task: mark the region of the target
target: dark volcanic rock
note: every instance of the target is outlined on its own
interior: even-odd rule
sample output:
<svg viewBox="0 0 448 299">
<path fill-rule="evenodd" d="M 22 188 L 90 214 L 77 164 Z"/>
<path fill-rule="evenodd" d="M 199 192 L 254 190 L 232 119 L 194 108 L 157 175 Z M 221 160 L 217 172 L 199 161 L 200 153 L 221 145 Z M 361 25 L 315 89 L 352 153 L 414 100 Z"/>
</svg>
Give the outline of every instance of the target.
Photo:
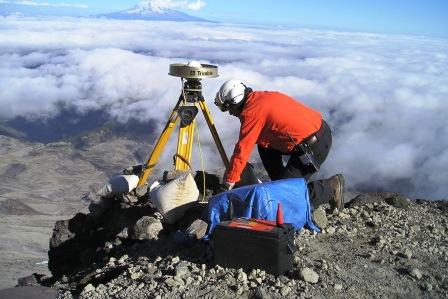
<svg viewBox="0 0 448 299">
<path fill-rule="evenodd" d="M 31 286 L 38 285 L 38 278 L 35 273 L 31 275 L 26 277 L 20 278 L 18 280 L 18 286 Z"/>
<path fill-rule="evenodd" d="M 402 195 L 399 195 L 387 198 L 386 197 L 386 202 L 393 206 L 397 208 L 408 208 L 410 204 L 410 203 L 409 199 Z"/>
<path fill-rule="evenodd" d="M 120 233 L 124 228 L 131 227 L 144 215 L 151 215 L 155 211 L 146 204 L 146 203 L 123 207 L 118 201 L 112 199 L 108 199 L 110 203 L 105 211 L 100 215 L 96 214 L 92 215 L 79 213 L 70 220 L 57 221 L 50 240 L 49 261 L 49 268 L 53 275 L 58 278 L 65 274 L 69 274 L 84 268 L 91 266 L 94 261 L 101 261 L 106 258 L 115 243 L 116 235 Z"/>
<path fill-rule="evenodd" d="M 89 202 L 90 202 L 90 204 L 88 208 L 91 216 L 95 218 L 98 217 L 102 216 L 107 209 L 108 209 L 111 204 L 111 200 L 106 198 L 103 198 L 93 193 L 94 192 L 89 192 L 82 197 L 82 200 Z"/>
<path fill-rule="evenodd" d="M 371 204 L 376 203 L 383 201 L 384 200 L 380 197 L 376 196 L 372 194 L 364 193 L 358 195 L 354 198 L 348 203 L 347 202 L 347 207 L 363 206 L 367 204 Z"/>
</svg>

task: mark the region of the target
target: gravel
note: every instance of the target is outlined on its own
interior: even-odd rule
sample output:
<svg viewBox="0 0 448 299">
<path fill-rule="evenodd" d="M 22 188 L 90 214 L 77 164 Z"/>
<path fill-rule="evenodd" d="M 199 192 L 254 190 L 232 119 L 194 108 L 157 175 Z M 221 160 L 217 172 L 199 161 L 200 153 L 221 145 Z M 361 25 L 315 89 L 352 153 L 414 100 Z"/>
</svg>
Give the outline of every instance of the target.
<svg viewBox="0 0 448 299">
<path fill-rule="evenodd" d="M 332 212 L 321 209 L 328 222 L 322 233 L 314 233 L 304 229 L 294 234 L 298 249 L 294 254 L 294 265 L 292 270 L 280 276 L 275 276 L 258 269 L 227 269 L 214 264 L 210 243 L 199 241 L 186 245 L 173 242 L 173 235 L 179 229 L 185 229 L 198 215 L 192 215 L 190 220 L 179 226 L 166 226 L 157 234 L 157 239 L 141 240 L 123 239 L 123 243 L 108 249 L 122 228 L 110 233 L 112 239 L 106 240 L 95 252 L 101 257 L 92 263 L 63 274 L 65 279 L 42 279 L 41 283 L 49 285 L 60 290 L 59 298 L 176 298 L 360 298 L 386 298 L 392 295 L 401 298 L 448 298 L 448 280 L 446 276 L 448 265 L 448 217 L 444 205 L 438 202 L 410 201 L 408 206 L 391 204 L 391 193 L 372 193 L 360 198 L 362 203 L 353 202 L 345 210 Z M 157 218 L 149 215 L 132 218 L 135 223 L 140 219 Z"/>
</svg>

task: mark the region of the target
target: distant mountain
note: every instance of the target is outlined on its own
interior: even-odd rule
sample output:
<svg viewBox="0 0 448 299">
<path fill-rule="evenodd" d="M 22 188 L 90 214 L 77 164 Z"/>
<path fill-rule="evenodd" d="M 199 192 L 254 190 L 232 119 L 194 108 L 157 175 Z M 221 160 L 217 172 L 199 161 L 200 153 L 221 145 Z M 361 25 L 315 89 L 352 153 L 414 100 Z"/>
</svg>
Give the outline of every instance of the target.
<svg viewBox="0 0 448 299">
<path fill-rule="evenodd" d="M 19 116 L 6 121 L 0 121 L 0 135 L 12 137 L 23 140 L 34 142 L 46 143 L 71 140 L 77 144 L 77 139 L 94 132 L 102 132 L 103 137 L 112 136 L 125 136 L 135 139 L 149 140 L 153 137 L 156 126 L 154 120 L 148 120 L 142 121 L 134 119 L 130 119 L 126 122 L 121 122 L 115 119 L 102 110 L 94 110 L 83 113 L 80 113 L 72 107 L 62 107 L 54 116 L 43 118 L 28 118 Z"/>
<path fill-rule="evenodd" d="M 114 19 L 133 20 L 145 20 L 162 21 L 195 22 L 212 22 L 212 21 L 200 18 L 175 10 L 166 8 L 162 8 L 155 5 L 149 1 L 142 1 L 136 5 L 125 10 L 106 14 L 101 14 L 97 17 L 102 17 Z"/>
<path fill-rule="evenodd" d="M 0 121 L 0 135 L 17 138 L 18 139 L 26 139 L 26 133 L 16 129 L 10 126 L 4 121 Z"/>
<path fill-rule="evenodd" d="M 152 1 L 145 0 L 127 9 L 121 11 L 104 14 L 94 15 L 89 15 L 87 9 L 81 7 L 65 5 L 59 4 L 61 5 L 32 5 L 31 2 L 3 2 L 0 0 L 0 16 L 9 16 L 13 15 L 30 17 L 39 16 L 80 16 L 99 17 L 111 19 L 132 20 L 174 21 L 181 22 L 214 22 L 212 21 L 200 18 L 175 10 L 158 6 L 157 4 Z"/>
</svg>

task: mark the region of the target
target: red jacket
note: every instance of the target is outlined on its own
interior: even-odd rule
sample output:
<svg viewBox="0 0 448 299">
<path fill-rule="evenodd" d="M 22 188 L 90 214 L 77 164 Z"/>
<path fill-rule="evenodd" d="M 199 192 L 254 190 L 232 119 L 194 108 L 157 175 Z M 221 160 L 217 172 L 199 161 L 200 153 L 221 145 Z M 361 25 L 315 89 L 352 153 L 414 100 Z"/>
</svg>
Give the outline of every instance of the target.
<svg viewBox="0 0 448 299">
<path fill-rule="evenodd" d="M 284 94 L 277 92 L 266 92 L 253 92 L 249 94 L 240 116 L 239 116 L 241 124 L 239 139 L 235 146 L 234 150 L 230 163 L 230 167 L 227 171 L 225 177 L 225 181 L 230 183 L 239 182 L 241 174 L 249 158 L 255 144 L 259 145 L 266 148 L 272 148 L 287 154 L 294 148 L 294 142 L 298 144 L 304 139 L 320 129 L 322 122 L 322 114 L 306 106 L 302 103 Z M 291 136 L 295 141 L 291 141 Z"/>
</svg>

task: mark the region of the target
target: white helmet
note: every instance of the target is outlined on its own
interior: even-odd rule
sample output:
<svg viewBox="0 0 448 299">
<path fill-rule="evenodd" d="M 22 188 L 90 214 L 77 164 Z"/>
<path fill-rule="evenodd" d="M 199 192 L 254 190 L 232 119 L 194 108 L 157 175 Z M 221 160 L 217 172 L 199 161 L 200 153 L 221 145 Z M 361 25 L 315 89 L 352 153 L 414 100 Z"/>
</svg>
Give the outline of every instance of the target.
<svg viewBox="0 0 448 299">
<path fill-rule="evenodd" d="M 221 111 L 227 111 L 229 106 L 239 104 L 244 99 L 247 87 L 243 82 L 239 80 L 234 79 L 228 81 L 224 83 L 216 94 L 215 103 Z"/>
</svg>

